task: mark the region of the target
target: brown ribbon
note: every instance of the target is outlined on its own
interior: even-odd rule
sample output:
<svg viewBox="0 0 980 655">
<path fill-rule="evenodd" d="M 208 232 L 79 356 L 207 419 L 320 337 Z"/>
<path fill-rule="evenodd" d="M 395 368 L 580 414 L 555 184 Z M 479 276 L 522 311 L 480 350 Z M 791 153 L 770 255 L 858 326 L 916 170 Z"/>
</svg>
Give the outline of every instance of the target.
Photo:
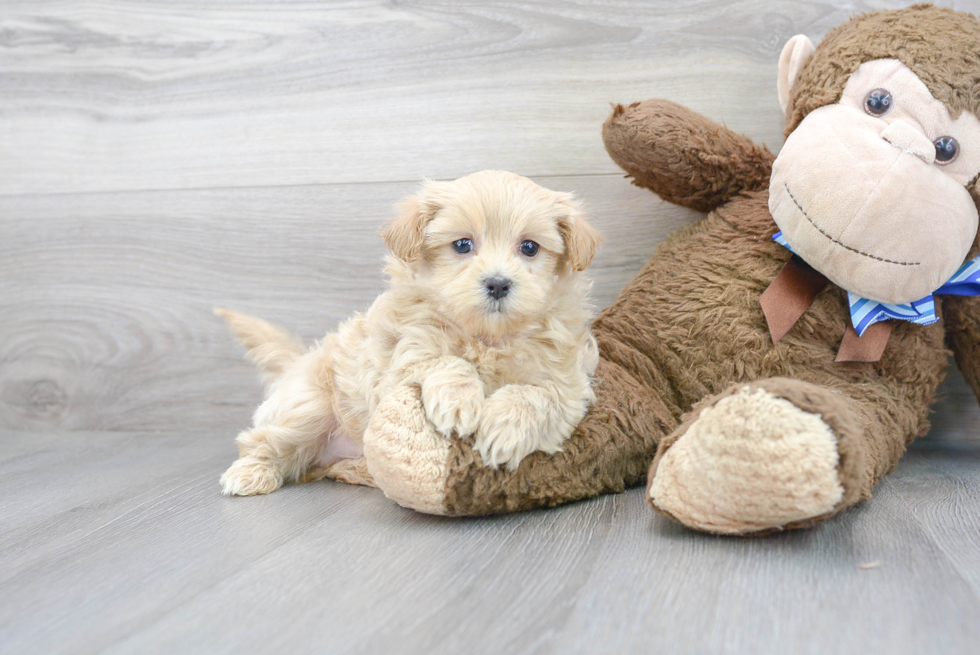
<svg viewBox="0 0 980 655">
<path fill-rule="evenodd" d="M 799 320 L 818 294 L 828 283 L 827 278 L 794 255 L 785 265 L 759 299 L 774 344 L 779 342 Z M 880 359 L 887 344 L 892 328 L 892 321 L 883 321 L 866 328 L 864 335 L 859 337 L 853 327 L 849 324 L 834 362 L 874 362 Z"/>
<path fill-rule="evenodd" d="M 818 294 L 827 285 L 828 279 L 807 264 L 795 254 L 785 265 L 770 285 L 760 297 L 760 301 L 774 344 L 778 342 L 799 320 Z"/>
<path fill-rule="evenodd" d="M 836 358 L 834 362 L 874 362 L 879 361 L 889 340 L 893 325 L 892 321 L 882 321 L 867 327 L 863 335 L 859 336 L 851 325 L 848 325 Z"/>
</svg>

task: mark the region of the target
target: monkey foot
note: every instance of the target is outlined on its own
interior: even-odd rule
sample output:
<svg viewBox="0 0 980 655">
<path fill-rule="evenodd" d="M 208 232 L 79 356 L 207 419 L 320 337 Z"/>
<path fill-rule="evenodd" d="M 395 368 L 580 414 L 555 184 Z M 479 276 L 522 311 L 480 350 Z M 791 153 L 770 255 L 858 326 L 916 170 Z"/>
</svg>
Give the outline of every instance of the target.
<svg viewBox="0 0 980 655">
<path fill-rule="evenodd" d="M 404 386 L 395 390 L 379 404 L 364 435 L 364 453 L 368 471 L 374 482 L 390 499 L 405 507 L 432 514 L 446 514 L 446 484 L 449 477 L 449 440 L 437 432 L 432 424 L 427 420 L 418 387 Z"/>
<path fill-rule="evenodd" d="M 741 534 L 767 532 L 810 523 L 833 513 L 844 497 L 844 488 L 838 476 L 838 440 L 830 426 L 817 414 L 804 411 L 791 402 L 760 387 L 745 385 L 719 399 L 693 416 L 662 444 L 651 468 L 648 486 L 648 500 L 655 509 L 692 528 L 720 534 Z"/>
<path fill-rule="evenodd" d="M 516 470 L 486 466 L 472 438 L 443 437 L 427 419 L 418 385 L 400 386 L 380 401 L 365 432 L 363 446 L 367 472 L 377 487 L 398 504 L 424 513 L 454 516 L 479 516 L 555 506 L 604 493 L 619 492 L 642 481 L 659 438 L 674 420 L 667 405 L 615 365 L 601 360 L 597 372 L 597 400 L 588 416 L 557 453 L 534 452 L 523 458 Z M 622 400 L 628 396 L 636 419 L 626 415 Z M 610 394 L 609 389 L 629 391 Z"/>
</svg>

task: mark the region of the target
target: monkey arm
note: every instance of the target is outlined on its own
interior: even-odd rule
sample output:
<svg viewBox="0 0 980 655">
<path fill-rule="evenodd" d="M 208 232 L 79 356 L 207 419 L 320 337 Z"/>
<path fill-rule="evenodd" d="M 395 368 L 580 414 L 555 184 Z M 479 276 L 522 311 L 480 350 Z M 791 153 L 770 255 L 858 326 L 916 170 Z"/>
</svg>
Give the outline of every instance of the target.
<svg viewBox="0 0 980 655">
<path fill-rule="evenodd" d="M 941 300 L 948 346 L 952 349 L 958 366 L 977 398 L 980 399 L 980 296 L 943 296 Z"/>
<path fill-rule="evenodd" d="M 633 178 L 635 184 L 648 188 L 667 201 L 701 211 L 710 211 L 741 192 L 768 189 L 773 156 L 769 150 L 681 105 L 666 100 L 654 99 L 624 107 L 617 104 L 603 127 L 603 137 L 606 148 L 613 160 Z"/>
</svg>

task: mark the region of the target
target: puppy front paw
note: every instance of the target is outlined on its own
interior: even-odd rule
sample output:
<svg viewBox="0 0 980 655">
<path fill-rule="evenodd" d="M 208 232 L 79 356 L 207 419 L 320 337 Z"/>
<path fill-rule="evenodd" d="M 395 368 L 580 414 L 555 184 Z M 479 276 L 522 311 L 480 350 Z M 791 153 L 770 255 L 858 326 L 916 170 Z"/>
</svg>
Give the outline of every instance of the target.
<svg viewBox="0 0 980 655">
<path fill-rule="evenodd" d="M 223 495 L 230 496 L 234 495 L 243 496 L 267 494 L 279 489 L 283 483 L 283 478 L 280 472 L 267 462 L 251 456 L 244 456 L 235 461 L 221 477 L 220 482 Z"/>
<path fill-rule="evenodd" d="M 455 432 L 460 437 L 470 436 L 478 429 L 484 403 L 484 389 L 482 381 L 474 374 L 461 373 L 455 370 L 450 369 L 435 372 L 427 377 L 421 384 L 422 400 L 426 416 L 440 434 L 448 438 Z"/>
<path fill-rule="evenodd" d="M 535 451 L 542 451 L 550 454 L 560 451 L 565 438 L 556 427 L 551 425 L 549 408 L 547 402 L 534 402 L 538 395 L 533 390 L 521 385 L 509 385 L 498 390 L 488 399 L 475 441 L 475 445 L 485 464 L 493 468 L 498 468 L 504 464 L 509 471 L 516 470 L 523 458 Z"/>
</svg>

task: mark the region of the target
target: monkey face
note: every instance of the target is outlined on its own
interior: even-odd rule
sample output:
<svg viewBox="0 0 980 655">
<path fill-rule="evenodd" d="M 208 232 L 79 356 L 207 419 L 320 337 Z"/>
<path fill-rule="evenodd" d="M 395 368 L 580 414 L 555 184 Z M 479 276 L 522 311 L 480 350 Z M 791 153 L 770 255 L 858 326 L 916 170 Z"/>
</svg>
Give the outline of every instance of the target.
<svg viewBox="0 0 980 655">
<path fill-rule="evenodd" d="M 893 58 L 865 62 L 848 80 L 839 103 L 814 109 L 789 136 L 773 166 L 769 203 L 771 214 L 786 238 L 803 259 L 837 285 L 865 297 L 885 303 L 905 303 L 922 298 L 944 284 L 962 264 L 978 231 L 978 209 L 965 186 L 980 173 L 980 121 L 967 111 L 953 121 L 946 106 L 932 96 L 923 82 L 906 66 Z"/>
</svg>

